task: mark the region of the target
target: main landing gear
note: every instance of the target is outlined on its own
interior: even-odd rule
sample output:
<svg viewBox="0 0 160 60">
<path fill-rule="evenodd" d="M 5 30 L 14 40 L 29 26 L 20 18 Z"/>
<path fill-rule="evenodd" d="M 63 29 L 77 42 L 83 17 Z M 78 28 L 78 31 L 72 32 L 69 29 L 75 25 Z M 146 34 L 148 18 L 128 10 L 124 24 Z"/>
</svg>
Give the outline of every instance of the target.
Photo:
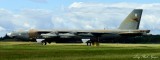
<svg viewBox="0 0 160 60">
<path fill-rule="evenodd" d="M 87 44 L 87 46 L 99 46 L 100 45 L 99 41 L 99 37 L 94 38 L 96 37 L 92 38 L 88 41 L 86 42 Z"/>
</svg>

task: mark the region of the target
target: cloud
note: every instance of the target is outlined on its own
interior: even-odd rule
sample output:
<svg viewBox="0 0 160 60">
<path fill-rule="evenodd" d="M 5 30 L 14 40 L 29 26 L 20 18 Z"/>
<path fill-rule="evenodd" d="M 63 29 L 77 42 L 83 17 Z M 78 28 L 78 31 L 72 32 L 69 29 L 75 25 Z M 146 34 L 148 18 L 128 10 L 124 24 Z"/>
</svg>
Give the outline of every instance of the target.
<svg viewBox="0 0 160 60">
<path fill-rule="evenodd" d="M 101 22 L 101 23 L 99 22 L 96 23 L 98 24 L 96 25 L 101 24 L 100 26 L 104 26 L 103 27 L 107 25 L 108 30 L 109 29 L 118 27 L 118 26 L 120 23 L 132 9 L 139 8 L 144 9 L 144 13 L 143 14 L 141 23 L 140 28 L 141 29 L 151 29 L 151 33 L 157 34 L 159 33 L 154 31 L 159 30 L 158 26 L 160 25 L 160 20 L 158 16 L 160 15 L 160 14 L 156 12 L 159 12 L 159 8 L 157 7 L 160 7 L 160 4 L 159 3 L 145 4 L 129 3 L 121 3 L 107 4 L 97 3 L 99 4 L 91 3 L 85 3 L 79 2 L 81 3 L 74 2 L 76 3 L 71 4 L 69 7 L 70 10 L 72 10 L 72 12 L 76 14 L 76 13 L 80 16 L 81 13 L 84 17 L 90 16 L 89 17 L 93 18 L 97 18 L 98 19 L 94 21 L 100 20 L 98 21 L 102 21 Z M 99 27 L 97 26 L 96 26 L 94 27 L 97 28 Z M 90 26 L 94 26 L 95 25 L 92 25 Z M 104 22 L 106 23 L 102 23 L 102 22 Z M 91 17 L 92 16 L 94 17 Z M 115 21 L 117 22 L 114 22 Z"/>
<path fill-rule="evenodd" d="M 4 28 L 0 26 L 0 30 L 1 34 L 0 32 L 0 37 L 4 36 L 8 31 Z"/>
<path fill-rule="evenodd" d="M 30 1 L 38 3 L 47 3 L 49 1 L 47 0 L 28 0 Z"/>
<path fill-rule="evenodd" d="M 140 25 L 140 29 L 147 29 L 151 30 L 151 33 L 155 34 L 159 34 L 160 32 L 159 33 L 160 27 L 159 29 L 160 24 L 160 20 L 159 16 L 160 16 L 159 10 L 160 11 L 160 3 L 141 4 L 135 3 L 124 3 L 126 2 L 120 3 L 91 3 L 79 2 L 75 2 L 71 4 L 67 7 L 63 9 L 66 11 L 60 11 L 62 10 L 56 11 L 54 11 L 46 9 L 20 9 L 20 11 L 15 13 L 16 12 L 5 9 L 1 8 L 0 11 L 0 31 L 5 31 L 5 32 L 0 34 L 1 36 L 7 32 L 15 30 L 20 30 L 39 29 L 44 29 L 42 30 L 49 29 L 80 29 L 84 30 L 97 29 L 114 29 L 118 28 L 118 27 L 123 20 L 133 9 L 138 8 L 144 9 L 144 10 L 141 23 Z M 43 0 L 45 1 L 47 0 Z"/>
<path fill-rule="evenodd" d="M 1 27 L 0 26 L 0 31 L 5 31 L 5 28 Z"/>
<path fill-rule="evenodd" d="M 12 22 L 16 25 L 22 27 L 20 28 L 26 27 L 28 29 L 35 28 L 39 29 L 39 28 L 43 29 L 44 27 L 44 29 L 49 28 L 51 28 L 47 26 L 51 24 L 52 24 L 51 21 L 52 16 L 52 12 L 48 10 L 40 9 L 22 9 L 20 13 L 14 16 L 14 20 L 13 18 L 14 22 Z"/>
<path fill-rule="evenodd" d="M 19 12 L 17 13 L 13 13 L 15 12 L 4 9 L 0 9 L 0 26 L 4 28 L 5 30 L 5 32 L 0 33 L 0 36 L 4 36 L 1 34 L 5 34 L 7 30 L 7 32 L 18 30 L 22 30 L 37 29 L 48 29 L 52 27 L 51 19 L 52 17 L 52 12 L 48 10 L 40 9 L 23 9 Z"/>
<path fill-rule="evenodd" d="M 95 21 L 97 23 L 90 25 L 92 26 L 95 28 L 99 28 L 99 26 L 102 28 L 101 26 L 106 27 L 109 29 L 113 28 L 117 28 L 120 23 L 131 11 L 131 10 L 136 9 L 144 9 L 143 15 L 141 20 L 142 20 L 140 25 L 140 29 L 150 29 L 151 31 L 151 33 L 155 34 L 159 34 L 160 32 L 158 32 L 156 31 L 160 29 L 158 28 L 160 24 L 160 18 L 157 16 L 160 16 L 160 14 L 158 13 L 160 10 L 160 8 L 157 7 L 160 7 L 160 3 L 154 3 L 146 4 L 130 3 L 124 3 L 126 2 L 120 3 L 109 3 L 111 4 L 107 3 L 108 4 L 100 3 L 86 3 L 80 2 L 76 2 L 72 4 L 68 7 L 70 11 L 71 9 L 73 14 L 74 13 L 76 15 L 80 16 L 84 18 L 90 17 L 91 18 L 97 18 L 94 20 L 95 19 L 90 20 L 89 19 L 90 23 L 94 23 L 91 21 Z M 96 25 L 98 26 L 93 26 L 95 25 Z"/>
</svg>

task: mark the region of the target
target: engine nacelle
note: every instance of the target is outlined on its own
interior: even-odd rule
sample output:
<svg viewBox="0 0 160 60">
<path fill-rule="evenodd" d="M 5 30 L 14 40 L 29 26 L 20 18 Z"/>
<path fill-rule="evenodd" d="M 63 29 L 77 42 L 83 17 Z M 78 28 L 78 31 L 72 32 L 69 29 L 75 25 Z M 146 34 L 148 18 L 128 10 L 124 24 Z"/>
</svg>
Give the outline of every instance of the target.
<svg viewBox="0 0 160 60">
<path fill-rule="evenodd" d="M 71 38 L 77 35 L 73 34 L 74 33 L 61 33 L 57 35 L 61 36 L 59 37 L 62 38 Z"/>
</svg>

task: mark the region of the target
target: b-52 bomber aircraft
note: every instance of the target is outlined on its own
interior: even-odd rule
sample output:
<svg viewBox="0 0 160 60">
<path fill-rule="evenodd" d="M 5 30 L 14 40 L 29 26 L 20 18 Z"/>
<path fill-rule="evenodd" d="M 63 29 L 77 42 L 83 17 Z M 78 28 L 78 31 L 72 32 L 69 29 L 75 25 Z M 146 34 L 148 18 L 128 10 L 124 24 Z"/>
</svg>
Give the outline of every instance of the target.
<svg viewBox="0 0 160 60">
<path fill-rule="evenodd" d="M 120 25 L 118 29 L 112 30 L 49 30 L 51 31 L 45 30 L 38 30 L 40 31 L 36 30 L 25 31 L 15 32 L 7 33 L 8 36 L 14 38 L 18 38 L 29 39 L 33 40 L 40 39 L 45 39 L 41 41 L 45 46 L 48 43 L 50 43 L 54 41 L 58 41 L 59 39 L 66 38 L 77 38 L 82 39 L 84 37 L 89 37 L 90 40 L 93 45 L 99 45 L 99 38 L 104 37 L 115 37 L 113 38 L 120 37 L 124 37 L 122 36 L 128 37 L 132 37 L 146 35 L 151 31 L 149 30 L 139 30 L 139 28 L 142 12 L 144 10 L 140 9 L 134 9 L 124 20 Z"/>
</svg>

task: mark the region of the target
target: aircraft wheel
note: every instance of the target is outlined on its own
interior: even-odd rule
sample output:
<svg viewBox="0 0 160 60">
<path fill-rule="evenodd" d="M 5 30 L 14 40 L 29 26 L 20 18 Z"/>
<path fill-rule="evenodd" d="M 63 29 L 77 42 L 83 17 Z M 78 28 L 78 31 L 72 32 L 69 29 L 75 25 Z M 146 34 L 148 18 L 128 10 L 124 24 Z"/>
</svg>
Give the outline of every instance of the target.
<svg viewBox="0 0 160 60">
<path fill-rule="evenodd" d="M 44 39 L 42 42 L 42 45 L 47 45 L 47 43 Z"/>
</svg>

